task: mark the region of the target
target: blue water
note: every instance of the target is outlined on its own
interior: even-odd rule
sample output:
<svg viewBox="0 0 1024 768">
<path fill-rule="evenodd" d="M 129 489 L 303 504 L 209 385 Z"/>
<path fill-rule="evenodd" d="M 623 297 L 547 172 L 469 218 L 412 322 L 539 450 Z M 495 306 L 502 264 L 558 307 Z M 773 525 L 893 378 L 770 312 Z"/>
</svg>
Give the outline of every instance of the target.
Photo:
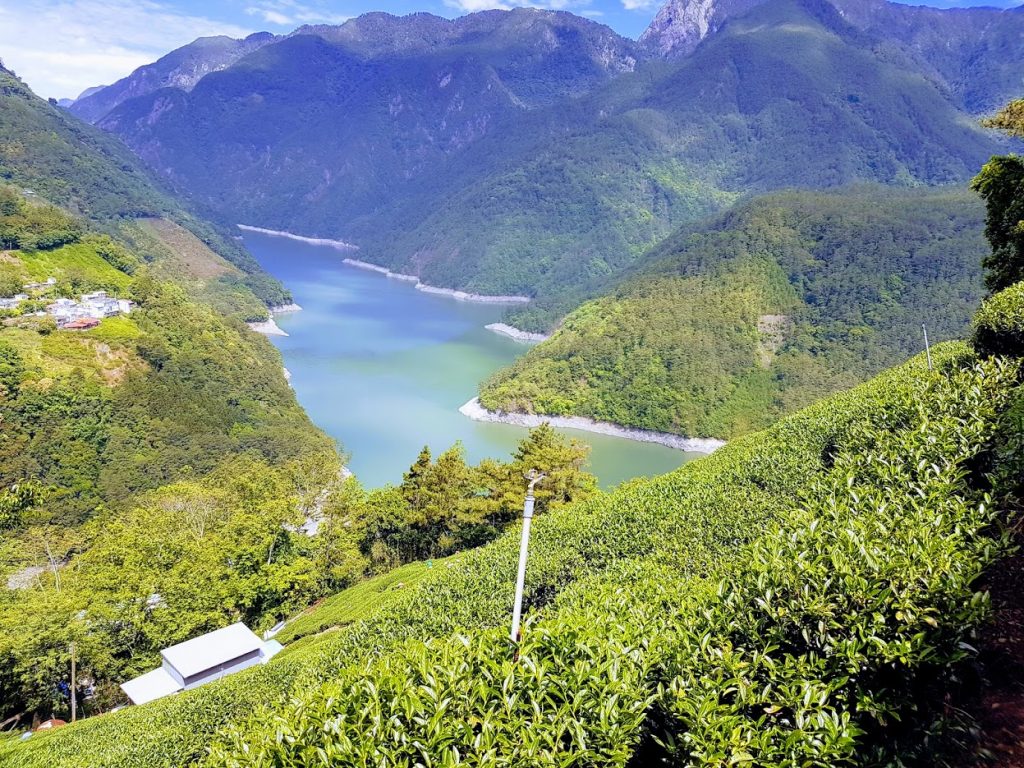
<svg viewBox="0 0 1024 768">
<path fill-rule="evenodd" d="M 457 408 L 476 395 L 479 383 L 529 349 L 526 345 L 485 330 L 484 325 L 501 320 L 502 307 L 464 302 L 415 290 L 413 284 L 342 264 L 343 253 L 336 249 L 246 232 L 245 243 L 263 267 L 289 287 L 301 311 L 277 316 L 276 321 L 289 337 L 270 337 L 280 350 L 299 401 L 317 425 L 341 443 L 349 457 L 348 466 L 367 488 L 397 482 L 425 444 L 436 454 L 461 440 L 471 461 L 508 457 L 528 430 L 517 426 L 476 422 L 460 414 Z M 636 476 L 662 474 L 697 456 L 661 446 L 573 430 L 559 430 L 591 446 L 590 467 L 605 488 Z"/>
</svg>

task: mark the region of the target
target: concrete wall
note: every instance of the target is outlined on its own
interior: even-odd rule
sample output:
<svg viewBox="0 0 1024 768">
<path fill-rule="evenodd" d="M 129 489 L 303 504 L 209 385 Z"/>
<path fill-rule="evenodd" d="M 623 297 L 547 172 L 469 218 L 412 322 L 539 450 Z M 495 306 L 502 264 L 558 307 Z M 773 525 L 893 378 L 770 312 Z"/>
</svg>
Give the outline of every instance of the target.
<svg viewBox="0 0 1024 768">
<path fill-rule="evenodd" d="M 261 662 L 261 653 L 258 649 L 249 653 L 226 662 L 185 679 L 182 684 L 186 690 L 191 689 L 254 665 Z M 173 674 L 176 679 L 180 679 L 175 670 Z"/>
</svg>

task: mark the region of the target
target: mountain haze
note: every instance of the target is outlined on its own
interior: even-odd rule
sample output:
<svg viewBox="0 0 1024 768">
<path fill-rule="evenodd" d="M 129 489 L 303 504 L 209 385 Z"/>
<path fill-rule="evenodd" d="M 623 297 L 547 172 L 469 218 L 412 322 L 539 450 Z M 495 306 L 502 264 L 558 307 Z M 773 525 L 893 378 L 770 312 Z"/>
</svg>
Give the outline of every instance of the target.
<svg viewBox="0 0 1024 768">
<path fill-rule="evenodd" d="M 143 66 L 111 85 L 87 89 L 69 106 L 70 112 L 88 122 L 95 122 L 109 111 L 128 99 L 147 94 L 166 86 L 188 91 L 207 74 L 223 69 L 243 56 L 276 39 L 274 35 L 262 31 L 240 40 L 222 36 L 200 38 L 187 45 L 173 51 L 151 64 Z"/>
</svg>

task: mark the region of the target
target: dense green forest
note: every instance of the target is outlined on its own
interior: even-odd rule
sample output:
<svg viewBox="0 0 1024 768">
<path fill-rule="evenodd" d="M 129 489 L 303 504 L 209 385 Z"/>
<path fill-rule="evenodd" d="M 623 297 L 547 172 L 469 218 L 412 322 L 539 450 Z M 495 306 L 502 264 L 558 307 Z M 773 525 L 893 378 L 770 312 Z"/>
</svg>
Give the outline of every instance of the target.
<svg viewBox="0 0 1024 768">
<path fill-rule="evenodd" d="M 362 556 L 354 548 L 349 570 L 325 553 L 343 546 L 324 537 L 309 544 L 282 534 L 281 524 L 303 522 L 301 489 L 329 485 L 341 466 L 334 444 L 311 425 L 283 378 L 279 353 L 241 322 L 190 296 L 181 285 L 157 278 L 161 264 L 147 265 L 127 244 L 97 231 L 86 220 L 6 187 L 0 189 L 0 226 L 5 242 L 2 278 L 9 296 L 29 280 L 56 279 L 6 315 L 0 330 L 0 487 L 6 489 L 0 502 L 0 574 L 7 587 L 0 592 L 0 715 L 64 712 L 68 697 L 59 687 L 68 674 L 69 644 L 75 641 L 82 656 L 81 671 L 96 690 L 87 710 L 104 711 L 122 699 L 115 683 L 152 660 L 152 650 L 220 625 L 230 617 L 258 618 L 273 607 L 304 604 L 304 596 L 333 588 L 358 575 Z M 90 331 L 58 330 L 51 317 L 33 312 L 54 299 L 100 288 L 136 302 L 132 314 L 106 318 Z M 158 593 L 158 609 L 146 600 Z"/>
<path fill-rule="evenodd" d="M 238 267 L 248 290 L 266 305 L 280 304 L 290 298 L 280 283 L 264 273 L 252 257 L 222 228 L 201 217 L 164 189 L 149 169 L 117 139 L 70 116 L 63 110 L 35 96 L 27 86 L 10 71 L 0 66 L 0 181 L 66 210 L 71 215 L 89 220 L 94 230 L 124 238 L 137 219 L 144 217 L 163 217 L 184 226 L 205 244 Z M 142 259 L 153 257 L 142 248 L 136 249 Z"/>
<path fill-rule="evenodd" d="M 161 190 L 144 166 L 117 142 L 37 98 L 6 69 L 0 75 L 0 295 L 29 297 L 0 313 L 0 625 L 0 720 L 15 715 L 25 723 L 67 711 L 70 642 L 80 648 L 82 673 L 95 693 L 82 710 L 102 712 L 123 699 L 115 684 L 151 661 L 157 648 L 239 617 L 256 619 L 357 578 L 365 561 L 354 543 L 294 536 L 281 526 L 301 523 L 312 492 L 331 486 L 341 468 L 337 447 L 311 424 L 284 379 L 280 356 L 267 340 L 251 332 L 242 321 L 266 317 L 266 303 L 288 297 L 238 246 Z M 89 331 L 62 330 L 43 310 L 52 301 L 96 290 L 133 302 L 132 313 L 106 318 Z"/>
<path fill-rule="evenodd" d="M 553 336 L 482 385 L 481 402 L 490 409 L 536 413 L 582 415 L 627 425 L 694 436 L 732 437 L 761 427 L 829 393 L 846 388 L 923 348 L 922 323 L 933 341 L 963 336 L 983 291 L 980 263 L 985 253 L 982 205 L 966 190 L 898 191 L 871 186 L 829 193 L 787 192 L 752 199 L 704 225 L 685 227 L 651 251 L 609 295 L 590 301 L 567 316 Z"/>
<path fill-rule="evenodd" d="M 264 628 L 329 593 L 405 563 L 451 553 L 492 540 L 513 520 L 521 502 L 522 475 L 530 468 L 545 470 L 551 481 L 538 500 L 543 510 L 595 494 L 595 478 L 582 471 L 587 450 L 543 427 L 532 432 L 509 462 L 488 461 L 469 467 L 458 445 L 433 460 L 425 448 L 400 486 L 366 493 L 353 478 L 342 483 L 337 448 L 309 422 L 283 377 L 280 356 L 265 338 L 251 332 L 224 301 L 224 292 L 183 277 L 182 268 L 220 278 L 235 268 L 171 223 L 135 222 L 129 231 L 158 238 L 149 264 L 135 254 L 130 244 L 90 230 L 86 220 L 0 187 L 0 226 L 9 247 L 3 254 L 4 278 L 16 292 L 28 278 L 56 278 L 6 315 L 0 333 L 0 509 L 0 651 L 0 717 L 31 721 L 68 711 L 69 648 L 76 645 L 82 714 L 100 714 L 125 700 L 117 684 L 156 664 L 160 649 L 238 620 Z M 130 315 L 110 317 L 85 332 L 58 329 L 51 317 L 34 313 L 54 297 L 104 288 L 136 303 Z M 315 536 L 304 529 L 315 521 Z"/>
<path fill-rule="evenodd" d="M 606 27 L 571 15 L 527 9 L 475 14 L 453 21 L 423 14 L 402 18 L 371 14 L 338 27 L 313 27 L 265 45 L 189 89 L 162 88 L 125 101 L 97 122 L 121 137 L 168 180 L 232 221 L 353 242 L 363 258 L 436 284 L 489 294 L 521 294 L 538 298 L 534 307 L 512 311 L 512 325 L 543 331 L 680 225 L 724 209 L 741 196 L 792 186 L 829 188 L 863 181 L 903 186 L 964 182 L 1002 144 L 972 121 L 963 98 L 963 72 L 1012 70 L 1016 47 L 982 47 L 978 28 L 964 34 L 975 54 L 949 49 L 941 62 L 922 61 L 915 43 L 886 38 L 885 29 L 862 30 L 856 13 L 843 14 L 825 0 L 769 0 L 729 21 L 690 55 L 668 61 L 650 57 Z M 1009 76 L 993 79 L 985 98 L 1008 99 Z"/>
</svg>

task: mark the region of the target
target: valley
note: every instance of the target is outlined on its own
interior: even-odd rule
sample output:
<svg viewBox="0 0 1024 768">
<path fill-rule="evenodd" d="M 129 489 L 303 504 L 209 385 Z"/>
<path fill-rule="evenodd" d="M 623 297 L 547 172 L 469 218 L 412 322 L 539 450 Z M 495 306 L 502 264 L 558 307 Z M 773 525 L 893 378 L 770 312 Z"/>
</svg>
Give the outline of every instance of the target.
<svg viewBox="0 0 1024 768">
<path fill-rule="evenodd" d="M 425 443 L 438 452 L 461 440 L 470 461 L 507 456 L 528 431 L 524 427 L 476 422 L 459 413 L 459 407 L 474 396 L 481 381 L 521 356 L 529 347 L 484 328 L 502 316 L 503 307 L 460 301 L 415 290 L 412 284 L 342 263 L 344 254 L 336 249 L 246 232 L 244 244 L 264 268 L 288 287 L 302 311 L 279 316 L 276 321 L 288 337 L 269 337 L 281 351 L 299 401 L 319 427 L 340 441 L 351 454 L 348 465 L 360 482 L 371 488 L 397 482 Z M 569 429 L 564 433 L 592 447 L 588 466 L 605 488 L 634 477 L 663 474 L 700 455 L 661 446 Z"/>
<path fill-rule="evenodd" d="M 1024 671 L 1007 651 L 1024 643 L 1016 597 L 1024 475 L 1024 6 L 935 8 L 874 0 L 600 0 L 506 8 L 504 3 L 382 0 L 371 8 L 304 2 L 12 3 L 0 4 L 0 600 L 0 765 L 4 768 L 442 768 L 1017 767 Z"/>
</svg>

